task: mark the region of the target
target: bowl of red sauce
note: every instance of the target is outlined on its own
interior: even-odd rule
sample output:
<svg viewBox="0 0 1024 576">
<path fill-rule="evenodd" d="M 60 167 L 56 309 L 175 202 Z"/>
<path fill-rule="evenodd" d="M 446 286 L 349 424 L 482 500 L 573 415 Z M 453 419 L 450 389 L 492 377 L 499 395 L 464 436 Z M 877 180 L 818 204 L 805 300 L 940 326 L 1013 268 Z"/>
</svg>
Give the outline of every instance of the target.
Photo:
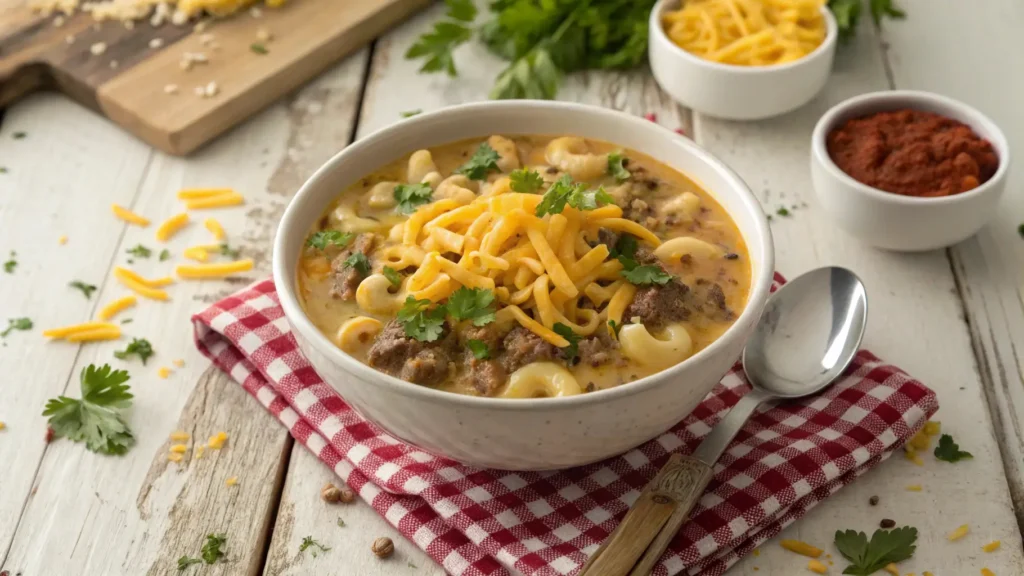
<svg viewBox="0 0 1024 576">
<path fill-rule="evenodd" d="M 953 99 L 928 92 L 888 91 L 861 95 L 845 101 L 826 112 L 818 122 L 812 136 L 811 170 L 814 188 L 821 205 L 844 231 L 873 246 L 898 251 L 925 251 L 955 244 L 974 235 L 995 215 L 1009 169 L 1010 155 L 1006 138 L 995 123 L 976 109 Z"/>
</svg>

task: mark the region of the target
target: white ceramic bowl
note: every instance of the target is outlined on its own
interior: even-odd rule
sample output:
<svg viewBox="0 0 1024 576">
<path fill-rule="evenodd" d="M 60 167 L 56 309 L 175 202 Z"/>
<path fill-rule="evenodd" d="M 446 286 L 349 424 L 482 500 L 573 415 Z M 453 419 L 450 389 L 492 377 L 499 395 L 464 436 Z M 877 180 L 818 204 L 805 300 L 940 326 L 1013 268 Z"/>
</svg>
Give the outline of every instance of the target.
<svg viewBox="0 0 1024 576">
<path fill-rule="evenodd" d="M 611 110 L 568 103 L 520 100 L 477 103 L 452 107 L 399 122 L 350 145 L 320 168 L 300 189 L 285 212 L 275 240 L 273 262 L 274 279 L 283 309 L 301 349 L 320 375 L 359 413 L 408 443 L 467 464 L 504 469 L 554 469 L 597 461 L 620 453 L 662 433 L 690 413 L 737 360 L 762 311 L 772 282 L 774 261 L 772 237 L 764 213 L 748 186 L 727 166 L 691 141 L 644 119 Z M 342 352 L 305 317 L 296 293 L 296 271 L 305 236 L 327 205 L 350 184 L 390 161 L 416 150 L 468 138 L 483 138 L 492 134 L 568 134 L 608 141 L 649 155 L 688 175 L 710 192 L 733 217 L 750 251 L 752 283 L 748 305 L 722 337 L 684 362 L 658 374 L 611 389 L 572 397 L 515 400 L 464 396 L 412 384 L 374 370 Z"/>
<path fill-rule="evenodd" d="M 995 215 L 1003 191 L 1010 164 L 1010 152 L 1006 138 L 994 122 L 975 109 L 961 102 L 934 93 L 911 91 L 887 91 L 866 94 L 849 99 L 832 108 L 820 118 L 812 134 L 811 167 L 813 186 L 821 205 L 840 227 L 851 235 L 872 246 L 897 251 L 926 251 L 955 244 L 975 234 Z M 880 112 L 907 108 L 933 112 L 964 123 L 993 145 L 1000 162 L 996 173 L 991 179 L 971 191 L 946 197 L 922 198 L 894 194 L 858 182 L 840 169 L 829 156 L 826 143 L 827 135 L 847 120 Z"/>
<path fill-rule="evenodd" d="M 695 111 L 714 117 L 735 120 L 757 120 L 781 115 L 808 103 L 823 88 L 831 72 L 837 41 L 837 24 L 829 8 L 821 8 L 827 27 L 826 38 L 818 48 L 799 60 L 778 65 L 751 67 L 731 65 L 708 61 L 677 46 L 667 37 L 661 22 L 662 14 L 668 10 L 678 8 L 680 0 L 660 0 L 653 8 L 649 21 L 649 60 L 654 77 L 660 86 L 679 103 Z"/>
</svg>

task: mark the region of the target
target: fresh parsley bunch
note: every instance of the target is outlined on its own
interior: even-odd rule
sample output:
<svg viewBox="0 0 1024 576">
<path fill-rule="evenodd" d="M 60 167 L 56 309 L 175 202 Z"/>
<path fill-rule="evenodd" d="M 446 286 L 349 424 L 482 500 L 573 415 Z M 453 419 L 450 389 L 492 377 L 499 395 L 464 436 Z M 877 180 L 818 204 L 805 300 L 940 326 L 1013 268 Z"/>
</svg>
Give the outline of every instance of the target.
<svg viewBox="0 0 1024 576">
<path fill-rule="evenodd" d="M 108 364 L 98 368 L 94 365 L 88 365 L 80 374 L 81 400 L 62 396 L 48 400 L 42 416 L 49 416 L 48 424 L 57 436 L 62 436 L 76 442 L 85 442 L 88 449 L 95 452 L 113 455 L 123 455 L 135 442 L 134 436 L 118 411 L 130 406 L 133 396 L 125 383 L 131 378 L 125 370 L 112 370 Z"/>
</svg>

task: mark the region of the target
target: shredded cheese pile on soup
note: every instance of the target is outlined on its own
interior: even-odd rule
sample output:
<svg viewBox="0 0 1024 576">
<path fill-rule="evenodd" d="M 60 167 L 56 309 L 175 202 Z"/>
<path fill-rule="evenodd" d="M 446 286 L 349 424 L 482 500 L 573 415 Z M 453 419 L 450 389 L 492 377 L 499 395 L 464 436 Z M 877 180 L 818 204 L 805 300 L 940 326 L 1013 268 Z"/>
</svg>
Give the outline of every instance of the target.
<svg viewBox="0 0 1024 576">
<path fill-rule="evenodd" d="M 381 169 L 346 189 L 309 234 L 297 274 L 305 311 L 315 324 L 343 350 L 373 368 L 411 382 L 459 393 L 510 398 L 567 396 L 615 386 L 669 368 L 710 344 L 729 327 L 746 302 L 751 279 L 748 253 L 734 222 L 714 200 L 683 175 L 643 155 L 602 142 L 573 137 L 495 136 L 417 151 Z"/>
</svg>

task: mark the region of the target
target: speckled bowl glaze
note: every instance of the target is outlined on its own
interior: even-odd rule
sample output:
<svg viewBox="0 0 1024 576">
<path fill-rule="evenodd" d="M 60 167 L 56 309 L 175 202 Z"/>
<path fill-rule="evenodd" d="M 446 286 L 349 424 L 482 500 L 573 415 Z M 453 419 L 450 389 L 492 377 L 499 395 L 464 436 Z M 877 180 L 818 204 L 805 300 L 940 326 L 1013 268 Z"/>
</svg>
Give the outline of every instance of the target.
<svg viewBox="0 0 1024 576">
<path fill-rule="evenodd" d="M 691 141 L 644 119 L 611 110 L 569 103 L 538 101 L 499 101 L 456 106 L 403 121 L 360 140 L 333 157 L 303 185 L 285 212 L 274 244 L 273 273 L 280 300 L 298 344 L 320 375 L 358 412 L 402 440 L 423 449 L 473 466 L 525 470 L 557 469 L 589 463 L 616 455 L 661 434 L 693 410 L 738 358 L 761 313 L 770 290 L 774 266 L 773 242 L 765 215 L 750 189 L 730 168 Z M 296 270 L 305 235 L 326 207 L 345 187 L 388 162 L 419 149 L 491 134 L 551 134 L 574 135 L 608 141 L 646 154 L 688 175 L 714 196 L 733 217 L 750 251 L 752 283 L 748 304 L 731 327 L 721 338 L 679 365 L 649 377 L 611 389 L 571 397 L 516 400 L 464 396 L 415 385 L 376 371 L 339 350 L 304 314 L 297 295 Z"/>
</svg>

